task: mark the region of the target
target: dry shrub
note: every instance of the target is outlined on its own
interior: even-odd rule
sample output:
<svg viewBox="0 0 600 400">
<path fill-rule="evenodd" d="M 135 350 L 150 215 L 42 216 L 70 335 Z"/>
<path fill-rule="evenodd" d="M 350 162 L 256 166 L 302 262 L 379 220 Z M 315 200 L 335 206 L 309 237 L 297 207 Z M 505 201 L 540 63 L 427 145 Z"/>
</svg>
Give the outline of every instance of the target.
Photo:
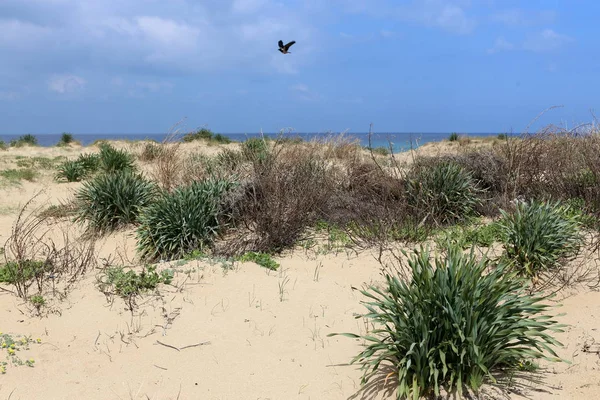
<svg viewBox="0 0 600 400">
<path fill-rule="evenodd" d="M 273 147 L 265 152 L 263 148 L 252 156 L 251 162 L 253 174 L 251 178 L 242 183 L 243 191 L 239 192 L 233 208 L 234 215 L 238 228 L 238 232 L 224 251 L 230 254 L 236 254 L 249 250 L 271 252 L 281 250 L 296 243 L 306 228 L 316 222 L 322 215 L 335 186 L 335 168 L 328 166 L 326 160 L 313 149 L 301 145 L 276 142 Z"/>
<path fill-rule="evenodd" d="M 26 214 L 26 210 L 30 207 L 37 196 L 37 194 L 23 206 L 13 227 L 11 235 L 5 244 L 5 263 L 0 268 L 0 281 L 13 286 L 16 294 L 26 300 L 29 296 L 29 291 L 31 286 L 35 285 L 39 294 L 44 294 L 50 291 L 54 295 L 65 296 L 75 282 L 96 264 L 95 239 L 73 239 L 73 233 L 64 228 L 58 238 L 51 236 L 51 230 L 46 217 L 41 214 L 43 207 L 38 207 Z M 13 292 L 13 290 L 4 288 L 2 289 Z"/>
<path fill-rule="evenodd" d="M 154 169 L 152 173 L 153 179 L 158 182 L 159 186 L 166 191 L 170 192 L 181 183 L 181 179 L 184 162 L 184 158 L 180 149 L 180 143 L 163 143 L 160 152 L 153 162 Z"/>
</svg>

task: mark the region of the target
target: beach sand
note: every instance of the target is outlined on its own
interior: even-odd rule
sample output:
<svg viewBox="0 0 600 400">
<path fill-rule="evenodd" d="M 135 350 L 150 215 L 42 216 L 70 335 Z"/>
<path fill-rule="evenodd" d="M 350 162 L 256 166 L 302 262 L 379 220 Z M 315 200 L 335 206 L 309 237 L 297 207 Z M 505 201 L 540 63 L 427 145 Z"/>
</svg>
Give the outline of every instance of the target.
<svg viewBox="0 0 600 400">
<path fill-rule="evenodd" d="M 340 336 L 326 337 L 333 332 L 365 333 L 364 321 L 353 316 L 366 310 L 360 303 L 364 296 L 352 288 L 382 281 L 375 251 L 342 249 L 325 254 L 296 248 L 275 259 L 282 265 L 278 271 L 270 271 L 253 263 L 236 263 L 232 266 L 216 261 L 197 260 L 160 264 L 158 268 L 175 268 L 177 272 L 172 286 L 161 286 L 159 295 L 144 295 L 133 315 L 121 298 L 108 299 L 96 286 L 98 270 L 88 272 L 63 301 L 51 300 L 48 315 L 36 316 L 33 307 L 11 293 L 0 292 L 0 332 L 42 339 L 19 354 L 22 359 L 35 359 L 35 367 L 8 365 L 6 374 L 0 376 L 0 399 L 41 399 L 50 400 L 83 399 L 205 399 L 209 400 L 268 399 L 349 399 L 360 389 L 361 370 L 348 362 L 361 350 L 360 341 Z M 557 300 L 562 304 L 560 322 L 569 326 L 555 337 L 565 345 L 556 352 L 572 364 L 540 362 L 537 383 L 514 377 L 513 388 L 517 393 L 500 393 L 488 385 L 482 398 L 539 399 L 588 399 L 600 394 L 600 354 L 583 351 L 586 344 L 600 343 L 600 292 L 579 288 L 561 292 Z M 56 204 L 67 201 L 82 183 L 58 183 L 53 180 L 54 171 L 47 169 L 33 182 L 5 183 L 0 190 L 0 244 L 8 239 L 20 208 L 42 188 L 43 192 L 36 200 L 36 204 Z M 135 259 L 135 242 L 132 229 L 110 235 L 98 243 L 99 258 L 125 265 Z M 74 157 L 92 148 L 42 148 L 26 147 L 0 152 L 0 169 L 15 168 L 19 157 Z M 453 150 L 447 142 L 423 146 L 419 152 L 430 154 Z M 214 155 L 220 147 L 190 144 L 191 150 Z M 61 223 L 49 226 L 50 235 L 56 235 L 69 224 Z M 380 393 L 356 398 L 373 399 L 394 398 Z M 410 162 L 409 153 L 397 157 Z M 131 148 L 131 144 L 121 142 L 120 146 Z"/>
</svg>

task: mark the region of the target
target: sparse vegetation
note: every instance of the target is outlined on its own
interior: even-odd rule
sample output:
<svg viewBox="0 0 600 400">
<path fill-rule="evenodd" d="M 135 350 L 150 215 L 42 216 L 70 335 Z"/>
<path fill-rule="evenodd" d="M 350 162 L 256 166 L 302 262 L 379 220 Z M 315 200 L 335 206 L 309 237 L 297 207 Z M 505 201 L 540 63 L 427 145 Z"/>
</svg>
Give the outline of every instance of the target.
<svg viewBox="0 0 600 400">
<path fill-rule="evenodd" d="M 37 137 L 31 134 L 25 134 L 16 139 L 11 140 L 10 145 L 11 147 L 15 147 L 32 146 L 37 146 L 38 142 Z"/>
<path fill-rule="evenodd" d="M 496 265 L 490 273 L 486 273 L 489 261 L 484 258 L 478 261 L 473 251 L 466 256 L 458 246 L 450 246 L 445 257 L 435 257 L 433 263 L 427 249 L 415 250 L 408 260 L 409 279 L 390 273 L 384 273 L 385 283 L 383 287 L 370 286 L 360 292 L 368 299 L 363 302 L 369 313 L 355 318 L 366 318 L 375 328 L 363 335 L 348 333 L 342 335 L 365 340 L 364 349 L 351 362 L 360 364 L 364 373 L 361 384 L 367 384 L 382 367 L 387 367 L 398 380 L 396 395 L 398 399 L 435 395 L 439 396 L 441 388 L 460 394 L 467 388 L 476 392 L 485 381 L 497 382 L 493 375 L 494 371 L 516 369 L 521 365 L 523 360 L 533 357 L 554 361 L 561 361 L 551 347 L 562 345 L 550 336 L 554 332 L 561 332 L 561 326 L 554 320 L 542 314 L 550 310 L 543 297 L 532 296 L 525 293 L 523 282 L 503 264 Z"/>
<path fill-rule="evenodd" d="M 448 139 L 450 142 L 454 142 L 459 140 L 459 134 L 454 132 L 449 135 Z"/>
<path fill-rule="evenodd" d="M 230 138 L 222 134 L 217 134 L 213 133 L 210 129 L 206 128 L 201 128 L 194 132 L 189 133 L 183 136 L 182 140 L 185 142 L 192 142 L 198 140 L 204 140 L 209 143 L 227 144 L 232 142 Z"/>
<path fill-rule="evenodd" d="M 8 148 L 8 147 L 6 143 L 4 142 L 6 141 L 0 140 L 0 150 L 4 151 L 9 149 Z"/>
<path fill-rule="evenodd" d="M 266 253 L 254 252 L 246 252 L 243 256 L 239 257 L 239 261 L 246 262 L 253 262 L 263 267 L 274 271 L 278 269 L 280 265 L 272 257 L 272 256 Z"/>
<path fill-rule="evenodd" d="M 125 299 L 132 310 L 135 305 L 135 298 L 146 292 L 156 289 L 159 284 L 169 284 L 173 281 L 174 273 L 172 270 L 168 269 L 157 272 L 155 266 L 144 266 L 142 270 L 138 273 L 131 269 L 126 271 L 123 266 L 114 266 L 105 269 L 98 279 L 98 285 L 101 291 L 106 294 L 115 294 Z"/>
<path fill-rule="evenodd" d="M 12 169 L 4 170 L 0 171 L 0 177 L 1 177 L 9 181 L 14 183 L 18 182 L 22 180 L 26 180 L 31 182 L 35 180 L 39 175 L 36 171 L 28 168 L 22 169 Z"/>
</svg>

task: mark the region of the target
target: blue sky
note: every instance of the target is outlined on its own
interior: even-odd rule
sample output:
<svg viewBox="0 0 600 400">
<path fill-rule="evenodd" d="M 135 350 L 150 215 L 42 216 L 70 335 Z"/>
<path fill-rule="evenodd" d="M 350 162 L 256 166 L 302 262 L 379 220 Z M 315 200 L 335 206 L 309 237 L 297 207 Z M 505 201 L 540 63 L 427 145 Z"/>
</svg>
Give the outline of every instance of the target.
<svg viewBox="0 0 600 400">
<path fill-rule="evenodd" d="M 184 118 L 187 130 L 206 125 L 214 131 L 227 133 L 272 132 L 291 127 L 299 132 L 365 132 L 372 121 L 377 132 L 520 132 L 541 110 L 554 105 L 565 105 L 545 115 L 539 122 L 572 125 L 593 120 L 590 111 L 600 106 L 600 28 L 597 22 L 600 2 L 587 0 L 171 0 L 0 0 L 0 133 L 162 133 Z M 285 56 L 277 51 L 278 39 L 298 41 Z"/>
</svg>

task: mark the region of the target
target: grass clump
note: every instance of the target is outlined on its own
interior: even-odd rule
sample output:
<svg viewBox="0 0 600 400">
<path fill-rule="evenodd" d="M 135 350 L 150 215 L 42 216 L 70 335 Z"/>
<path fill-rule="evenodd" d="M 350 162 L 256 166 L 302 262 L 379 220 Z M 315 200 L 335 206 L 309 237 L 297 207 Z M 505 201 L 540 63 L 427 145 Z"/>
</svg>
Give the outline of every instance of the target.
<svg viewBox="0 0 600 400">
<path fill-rule="evenodd" d="M 35 180 L 39 174 L 35 171 L 26 167 L 25 169 L 11 169 L 0 171 L 0 177 L 12 182 L 17 182 L 22 180 L 26 180 L 31 182 Z"/>
<path fill-rule="evenodd" d="M 550 270 L 558 266 L 561 260 L 576 253 L 584 241 L 581 230 L 581 214 L 568 205 L 563 204 L 559 201 L 553 203 L 536 201 L 529 202 L 520 202 L 512 213 L 501 210 L 502 217 L 499 221 L 506 258 L 512 261 L 516 269 L 522 274 L 533 277 L 544 271 Z"/>
<path fill-rule="evenodd" d="M 454 162 L 442 162 L 431 165 L 417 166 L 409 177 L 406 188 L 408 205 L 420 219 L 432 221 L 439 226 L 463 221 L 475 214 L 477 207 L 481 205 L 480 195 L 482 191 L 470 172 Z"/>
<path fill-rule="evenodd" d="M 449 243 L 455 244 L 464 249 L 468 248 L 474 245 L 484 247 L 489 247 L 494 243 L 501 240 L 501 230 L 499 224 L 495 222 L 487 224 L 455 225 L 449 227 L 438 232 L 434 239 L 438 247 L 443 248 Z"/>
<path fill-rule="evenodd" d="M 489 273 L 485 273 L 490 261 L 485 258 L 478 260 L 473 249 L 469 254 L 464 254 L 459 246 L 450 246 L 446 256 L 431 259 L 428 249 L 415 250 L 408 259 L 409 270 L 412 274 L 412 280 L 386 273 L 383 287 L 370 286 L 360 292 L 369 300 L 363 301 L 368 312 L 355 318 L 365 318 L 374 324 L 375 329 L 362 336 L 350 333 L 340 334 L 353 338 L 364 339 L 366 347 L 351 362 L 360 364 L 363 371 L 362 384 L 368 383 L 379 371 L 380 367 L 389 367 L 397 378 L 397 398 L 418 398 L 422 396 L 439 396 L 441 388 L 462 395 L 465 387 L 476 392 L 486 380 L 496 382 L 492 373 L 501 370 L 518 369 L 524 359 L 542 358 L 552 361 L 561 361 L 551 347 L 562 345 L 551 336 L 551 332 L 561 332 L 562 325 L 543 314 L 550 306 L 543 303 L 545 298 L 528 295 L 525 291 L 524 282 L 509 271 L 506 264 L 500 264 Z"/>
<path fill-rule="evenodd" d="M 454 132 L 449 135 L 448 139 L 450 142 L 454 142 L 459 140 L 459 136 L 458 133 Z"/>
<path fill-rule="evenodd" d="M 202 128 L 194 132 L 190 133 L 183 136 L 182 140 L 185 142 L 191 142 L 199 140 L 204 140 L 210 143 L 227 144 L 233 142 L 230 138 L 222 134 L 214 134 L 210 129 Z"/>
<path fill-rule="evenodd" d="M 279 268 L 280 264 L 273 259 L 271 255 L 267 253 L 257 252 L 247 252 L 237 260 L 244 262 L 253 262 L 261 266 L 270 270 L 275 271 Z"/>
<path fill-rule="evenodd" d="M 209 180 L 201 182 L 197 181 L 187 186 L 175 188 L 172 192 L 163 194 L 160 198 L 144 209 L 139 219 L 140 223 L 136 233 L 138 242 L 137 248 L 141 257 L 149 261 L 153 261 L 162 259 L 169 260 L 181 258 L 197 249 L 201 249 L 210 244 L 224 226 L 222 200 L 226 192 L 233 186 L 232 182 L 225 180 Z"/>
<path fill-rule="evenodd" d="M 63 147 L 67 146 L 71 144 L 78 143 L 74 138 L 73 134 L 65 132 L 61 134 L 61 138 L 57 144 L 58 147 Z"/>
<path fill-rule="evenodd" d="M 192 142 L 198 140 L 210 140 L 212 139 L 214 134 L 213 133 L 210 129 L 205 128 L 201 128 L 194 132 L 189 133 L 183 136 L 182 140 L 185 142 Z"/>
<path fill-rule="evenodd" d="M 109 144 L 103 143 L 100 145 L 99 162 L 99 169 L 103 172 L 108 173 L 112 173 L 125 170 L 136 171 L 134 157 L 127 151 L 117 149 Z"/>
<path fill-rule="evenodd" d="M 110 174 L 102 174 L 97 176 L 91 181 L 84 183 L 82 188 L 76 194 L 76 201 L 80 206 L 74 221 L 87 223 L 89 228 L 99 233 L 107 233 L 129 224 L 136 222 L 142 209 L 150 204 L 156 195 L 156 186 L 141 175 L 128 170 L 124 170 Z"/>
<path fill-rule="evenodd" d="M 64 180 L 68 182 L 77 182 L 83 179 L 87 175 L 86 171 L 81 163 L 75 160 L 69 160 L 59 165 L 57 173 L 55 175 L 55 180 L 60 181 Z"/>
<path fill-rule="evenodd" d="M 142 151 L 139 155 L 139 159 L 144 162 L 151 162 L 155 160 L 160 157 L 162 150 L 161 145 L 154 143 L 150 142 L 145 144 Z"/>
<path fill-rule="evenodd" d="M 0 141 L 0 150 L 8 150 L 8 147 L 5 141 L 1 140 Z"/>
<path fill-rule="evenodd" d="M 38 142 L 37 137 L 31 134 L 25 134 L 16 139 L 11 140 L 10 145 L 12 147 L 22 147 L 27 145 L 32 146 L 37 146 Z"/>
<path fill-rule="evenodd" d="M 82 154 L 75 160 L 69 160 L 65 161 L 58 166 L 55 176 L 55 180 L 60 181 L 77 182 L 87 178 L 97 172 L 100 167 L 101 156 L 97 154 Z"/>
<path fill-rule="evenodd" d="M 175 273 L 169 269 L 161 271 L 160 273 L 156 271 L 156 266 L 144 266 L 141 272 L 137 273 L 133 270 L 126 271 L 122 266 L 115 266 L 113 267 L 108 267 L 99 278 L 98 285 L 101 291 L 107 294 L 115 294 L 127 300 L 132 309 L 135 302 L 135 297 L 148 291 L 156 289 L 159 284 L 171 284 Z"/>
</svg>

